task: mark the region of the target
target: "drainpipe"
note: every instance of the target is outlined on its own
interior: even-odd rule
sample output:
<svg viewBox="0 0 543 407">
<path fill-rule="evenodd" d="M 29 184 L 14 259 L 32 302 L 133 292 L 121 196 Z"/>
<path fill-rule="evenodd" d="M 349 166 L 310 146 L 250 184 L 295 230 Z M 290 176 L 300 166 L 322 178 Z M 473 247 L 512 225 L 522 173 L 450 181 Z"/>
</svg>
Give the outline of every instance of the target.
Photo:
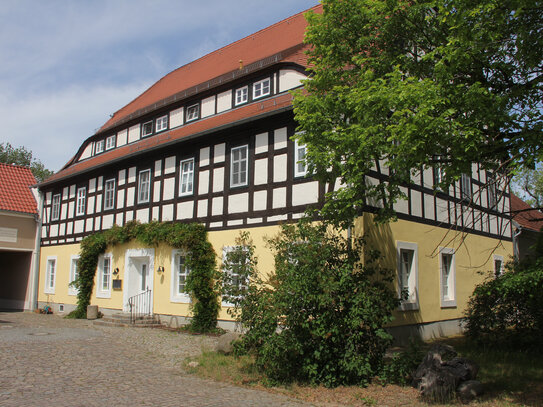
<svg viewBox="0 0 543 407">
<path fill-rule="evenodd" d="M 33 252 L 33 256 L 31 274 L 30 279 L 31 283 L 30 306 L 30 310 L 33 311 L 37 309 L 38 296 L 39 280 L 40 257 L 41 237 L 42 220 L 42 216 L 44 201 L 43 193 L 37 189 L 38 201 L 38 213 L 35 217 L 36 222 L 36 226 L 35 247 Z"/>
</svg>

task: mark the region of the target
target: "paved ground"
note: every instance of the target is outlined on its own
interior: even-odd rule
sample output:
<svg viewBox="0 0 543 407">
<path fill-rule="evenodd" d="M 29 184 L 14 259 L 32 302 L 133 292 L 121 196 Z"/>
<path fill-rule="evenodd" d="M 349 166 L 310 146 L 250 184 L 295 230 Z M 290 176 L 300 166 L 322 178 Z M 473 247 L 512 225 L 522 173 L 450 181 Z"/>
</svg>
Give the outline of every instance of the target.
<svg viewBox="0 0 543 407">
<path fill-rule="evenodd" d="M 185 357 L 197 354 L 204 349 L 212 349 L 215 343 L 213 338 L 174 333 L 166 331 L 149 329 L 96 327 L 86 320 L 65 320 L 55 315 L 46 315 L 0 312 L 0 406 L 52 406 L 56 407 L 127 406 L 303 406 L 303 403 L 280 396 L 200 379 L 183 372 L 180 366 Z"/>
</svg>

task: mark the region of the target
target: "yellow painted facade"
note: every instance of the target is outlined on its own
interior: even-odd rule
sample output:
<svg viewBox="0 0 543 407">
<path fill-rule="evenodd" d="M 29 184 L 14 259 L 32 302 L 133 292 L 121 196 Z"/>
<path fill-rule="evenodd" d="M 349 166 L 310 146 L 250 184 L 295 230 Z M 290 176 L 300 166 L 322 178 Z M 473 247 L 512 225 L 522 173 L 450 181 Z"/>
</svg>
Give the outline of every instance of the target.
<svg viewBox="0 0 543 407">
<path fill-rule="evenodd" d="M 373 223 L 371 215 L 367 214 L 357 220 L 355 233 L 364 233 L 367 238 L 368 247 L 379 249 L 384 257 L 383 266 L 396 270 L 397 266 L 397 253 L 396 249 L 398 242 L 416 243 L 418 250 L 418 282 L 419 304 L 418 310 L 396 312 L 394 325 L 405 325 L 461 318 L 474 286 L 485 278 L 481 271 L 491 271 L 493 267 L 493 255 L 501 255 L 506 261 L 513 252 L 512 243 L 474 234 L 464 234 L 450 230 L 417 222 L 401 220 L 380 226 Z M 69 282 L 71 258 L 79 253 L 79 244 L 42 247 L 40 266 L 39 301 L 43 303 L 51 303 L 76 304 L 77 297 L 69 294 L 68 286 Z M 173 248 L 163 244 L 154 248 L 154 257 L 152 274 L 153 282 L 153 310 L 155 314 L 182 316 L 190 316 L 190 308 L 188 303 L 171 302 L 172 270 L 173 265 L 172 258 Z M 119 269 L 118 275 L 111 278 L 123 280 L 121 291 L 111 290 L 111 298 L 97 298 L 95 288 L 90 303 L 101 308 L 122 310 L 123 306 L 126 277 L 126 250 L 142 249 L 141 245 L 135 241 L 107 249 L 112 256 L 111 270 Z M 455 255 L 455 288 L 456 306 L 447 308 L 441 307 L 439 253 L 439 247 L 453 248 Z M 280 226 L 268 226 L 248 229 L 255 245 L 259 272 L 267 274 L 273 272 L 274 266 L 273 254 L 266 244 L 266 239 L 277 234 Z M 223 246 L 234 246 L 236 237 L 240 234 L 237 230 L 223 230 L 209 233 L 208 237 L 217 255 L 217 266 L 221 264 L 222 250 Z M 55 294 L 44 294 L 47 258 L 56 255 L 57 262 L 55 288 Z M 224 307 L 220 312 L 219 319 L 231 320 Z M 164 272 L 157 272 L 158 267 L 164 267 Z"/>
</svg>

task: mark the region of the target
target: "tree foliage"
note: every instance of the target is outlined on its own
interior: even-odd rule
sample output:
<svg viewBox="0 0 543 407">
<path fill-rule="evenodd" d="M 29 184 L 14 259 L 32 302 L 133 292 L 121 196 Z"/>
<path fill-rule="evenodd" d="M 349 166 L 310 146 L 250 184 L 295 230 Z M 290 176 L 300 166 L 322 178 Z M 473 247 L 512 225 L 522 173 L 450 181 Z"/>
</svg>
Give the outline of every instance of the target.
<svg viewBox="0 0 543 407">
<path fill-rule="evenodd" d="M 46 169 L 43 163 L 37 159 L 33 158 L 33 153 L 22 146 L 15 149 L 10 143 L 0 143 L 0 162 L 8 164 L 15 164 L 21 166 L 29 167 L 36 179 L 41 182 L 52 175 L 53 171 Z"/>
<path fill-rule="evenodd" d="M 533 169 L 525 168 L 515 175 L 513 186 L 515 193 L 521 196 L 526 196 L 525 201 L 533 207 L 543 209 L 543 163 L 541 163 Z"/>
<path fill-rule="evenodd" d="M 385 204 L 379 215 L 385 219 L 393 215 L 392 203 L 402 195 L 399 185 L 409 181 L 409 175 L 435 165 L 444 169 L 446 185 L 471 170 L 471 163 L 479 162 L 483 168 L 509 173 L 520 166 L 532 167 L 542 156 L 542 103 L 543 7 L 541 0 L 454 0 L 396 0 L 384 1 L 362 0 L 322 0 L 324 14 L 309 13 L 306 40 L 312 47 L 308 53 L 313 75 L 295 95 L 295 116 L 299 126 L 299 140 L 307 145 L 309 162 L 319 179 L 332 182 L 339 178 L 346 187 L 330 194 L 322 212 L 346 225 L 370 200 L 380 199 Z M 385 164 L 390 168 L 390 179 L 370 185 L 365 175 Z"/>
<path fill-rule="evenodd" d="M 268 242 L 275 257 L 275 275 L 266 281 L 251 280 L 241 303 L 241 318 L 247 331 L 240 348 L 255 352 L 257 367 L 274 382 L 290 382 L 294 380 L 329 386 L 348 384 L 365 385 L 379 372 L 385 351 L 392 338 L 382 327 L 392 320 L 391 311 L 399 304 L 393 287 L 391 272 L 380 268 L 374 262 L 377 258 L 376 253 L 366 253 L 365 262 L 361 263 L 362 239 L 351 240 L 334 233 L 326 225 L 312 225 L 305 221 L 295 225 L 283 225 L 280 233 Z"/>
</svg>

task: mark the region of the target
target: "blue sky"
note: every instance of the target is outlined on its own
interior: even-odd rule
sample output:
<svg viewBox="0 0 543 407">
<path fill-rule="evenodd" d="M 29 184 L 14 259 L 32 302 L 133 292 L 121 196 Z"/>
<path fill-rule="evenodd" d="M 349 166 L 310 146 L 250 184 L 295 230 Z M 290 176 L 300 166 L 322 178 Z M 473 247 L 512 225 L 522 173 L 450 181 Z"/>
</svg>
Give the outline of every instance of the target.
<svg viewBox="0 0 543 407">
<path fill-rule="evenodd" d="M 198 2 L 183 0 L 81 0 L 77 1 L 51 0 L 0 1 L 0 117 L 3 129 L 0 141 L 27 148 L 51 170 L 57 171 L 73 156 L 83 141 L 94 133 L 108 119 L 110 114 L 122 107 L 167 73 L 199 57 L 296 13 L 316 5 L 318 0 L 276 0 L 272 1 L 246 0 L 207 0 Z"/>
</svg>

